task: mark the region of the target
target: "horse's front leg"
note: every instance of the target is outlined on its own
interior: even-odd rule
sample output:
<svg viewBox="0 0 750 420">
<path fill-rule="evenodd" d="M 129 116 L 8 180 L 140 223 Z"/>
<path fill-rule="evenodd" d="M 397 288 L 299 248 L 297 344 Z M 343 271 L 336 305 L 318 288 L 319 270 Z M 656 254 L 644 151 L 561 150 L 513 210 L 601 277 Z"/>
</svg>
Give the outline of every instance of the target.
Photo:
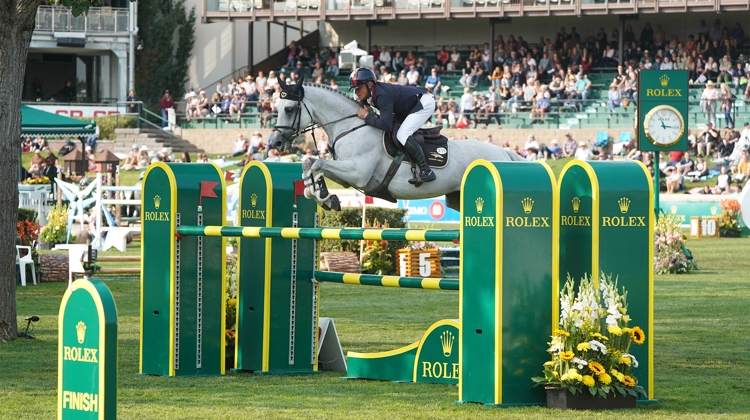
<svg viewBox="0 0 750 420">
<path fill-rule="evenodd" d="M 302 177 L 305 187 L 304 196 L 309 199 L 316 199 L 316 192 L 312 167 L 314 163 L 315 159 L 308 159 L 303 162 L 303 172 Z"/>
<path fill-rule="evenodd" d="M 305 184 L 305 190 L 304 194 L 306 198 L 313 199 L 325 210 L 340 210 L 340 203 L 338 197 L 329 193 L 326 183 L 324 173 L 320 165 L 315 164 L 321 161 L 315 159 L 308 159 L 303 164 L 303 180 Z"/>
</svg>

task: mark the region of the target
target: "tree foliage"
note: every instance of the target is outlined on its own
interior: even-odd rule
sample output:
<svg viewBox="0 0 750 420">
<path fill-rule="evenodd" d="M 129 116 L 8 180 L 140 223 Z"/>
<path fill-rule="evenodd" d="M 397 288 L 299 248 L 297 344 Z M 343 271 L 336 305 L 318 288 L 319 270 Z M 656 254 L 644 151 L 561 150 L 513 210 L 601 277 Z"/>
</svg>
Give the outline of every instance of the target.
<svg viewBox="0 0 750 420">
<path fill-rule="evenodd" d="M 193 48 L 196 16 L 194 7 L 188 12 L 185 7 L 185 0 L 154 0 L 139 2 L 138 23 L 141 48 L 136 55 L 136 91 L 141 100 L 145 102 L 146 106 L 154 111 L 158 111 L 159 100 L 165 89 L 169 89 L 174 98 L 181 98 L 185 91 L 185 85 L 188 79 L 189 60 Z"/>
</svg>

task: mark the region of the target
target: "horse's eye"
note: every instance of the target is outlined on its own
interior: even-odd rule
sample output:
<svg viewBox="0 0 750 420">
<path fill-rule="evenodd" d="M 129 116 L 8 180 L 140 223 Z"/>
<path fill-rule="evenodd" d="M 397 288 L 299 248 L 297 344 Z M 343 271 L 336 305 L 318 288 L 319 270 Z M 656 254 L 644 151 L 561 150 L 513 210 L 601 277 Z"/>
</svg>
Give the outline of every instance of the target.
<svg viewBox="0 0 750 420">
<path fill-rule="evenodd" d="M 284 113 L 292 113 L 293 111 L 293 107 L 285 107 L 284 111 L 286 112 Z"/>
</svg>

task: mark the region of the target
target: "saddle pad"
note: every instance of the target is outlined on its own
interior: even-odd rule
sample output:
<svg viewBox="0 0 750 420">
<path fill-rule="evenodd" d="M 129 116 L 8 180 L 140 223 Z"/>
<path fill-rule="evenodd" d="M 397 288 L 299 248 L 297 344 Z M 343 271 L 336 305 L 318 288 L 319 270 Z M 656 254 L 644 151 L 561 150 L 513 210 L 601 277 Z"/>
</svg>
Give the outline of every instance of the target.
<svg viewBox="0 0 750 420">
<path fill-rule="evenodd" d="M 425 139 L 424 145 L 421 145 L 429 166 L 433 168 L 444 168 L 448 163 L 448 138 L 442 135 L 438 139 L 434 140 L 429 139 Z M 399 149 L 395 143 L 396 140 L 384 132 L 383 135 L 383 143 L 385 152 L 393 159 L 399 153 Z M 407 158 L 401 163 L 412 164 Z"/>
</svg>

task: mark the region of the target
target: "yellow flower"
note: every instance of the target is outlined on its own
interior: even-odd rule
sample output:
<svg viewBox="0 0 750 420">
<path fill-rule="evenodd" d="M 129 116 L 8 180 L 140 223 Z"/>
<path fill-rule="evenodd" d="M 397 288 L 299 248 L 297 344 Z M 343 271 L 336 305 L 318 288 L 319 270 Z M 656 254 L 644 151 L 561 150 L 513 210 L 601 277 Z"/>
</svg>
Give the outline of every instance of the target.
<svg viewBox="0 0 750 420">
<path fill-rule="evenodd" d="M 624 375 L 615 369 L 611 369 L 611 372 L 610 370 L 611 375 L 615 377 L 618 381 L 623 382 L 624 378 Z"/>
<path fill-rule="evenodd" d="M 579 382 L 583 379 L 581 375 L 578 373 L 576 369 L 571 369 L 561 377 L 562 382 L 563 381 L 579 381 Z"/>
<path fill-rule="evenodd" d="M 632 332 L 632 328 L 624 327 L 626 328 L 622 328 L 622 332 L 625 334 L 630 334 Z"/>
<path fill-rule="evenodd" d="M 608 340 L 608 337 L 605 336 L 599 333 L 594 333 L 590 335 L 593 337 L 602 340 Z"/>
<path fill-rule="evenodd" d="M 232 299 L 228 299 L 227 304 L 229 306 L 236 307 L 237 305 L 237 299 L 235 298 L 230 298 Z"/>
<path fill-rule="evenodd" d="M 613 335 L 618 336 L 619 336 L 623 333 L 622 329 L 618 326 L 611 326 L 608 328 L 608 332 Z"/>
<path fill-rule="evenodd" d="M 585 351 L 590 349 L 590 347 L 589 343 L 585 342 L 577 345 L 577 350 L 580 351 Z"/>
<path fill-rule="evenodd" d="M 628 366 L 630 366 L 632 362 L 630 358 L 628 357 L 621 357 L 619 360 L 619 364 L 624 364 Z"/>
<path fill-rule="evenodd" d="M 555 335 L 561 336 L 570 337 L 570 333 L 564 330 L 560 329 L 556 329 L 554 332 Z"/>
<path fill-rule="evenodd" d="M 645 334 L 641 328 L 636 326 L 635 328 L 634 326 L 631 332 L 631 336 L 634 342 L 639 345 L 644 343 L 646 338 Z"/>
<path fill-rule="evenodd" d="M 554 367 L 555 363 L 552 361 L 548 361 L 544 363 L 544 365 L 546 368 L 550 368 L 550 369 Z"/>
<path fill-rule="evenodd" d="M 627 375 L 624 375 L 623 379 L 621 382 L 626 386 L 631 387 L 635 386 L 635 380 L 631 377 Z"/>
<path fill-rule="evenodd" d="M 234 330 L 229 329 L 227 329 L 225 330 L 227 338 L 232 339 L 234 339 L 236 335 Z"/>
<path fill-rule="evenodd" d="M 598 377 L 601 383 L 605 385 L 609 385 L 610 384 L 612 380 L 610 375 L 604 372 L 600 374 L 599 373 Z"/>
<path fill-rule="evenodd" d="M 592 361 L 587 364 L 592 372 L 598 375 L 605 374 L 605 368 L 600 363 L 595 361 Z"/>
<path fill-rule="evenodd" d="M 584 375 L 582 380 L 584 385 L 588 387 L 591 387 L 595 385 L 595 380 L 592 376 L 588 375 Z"/>
<path fill-rule="evenodd" d="M 560 353 L 560 359 L 568 361 L 573 359 L 575 355 L 574 354 L 572 351 L 565 351 Z"/>
</svg>

